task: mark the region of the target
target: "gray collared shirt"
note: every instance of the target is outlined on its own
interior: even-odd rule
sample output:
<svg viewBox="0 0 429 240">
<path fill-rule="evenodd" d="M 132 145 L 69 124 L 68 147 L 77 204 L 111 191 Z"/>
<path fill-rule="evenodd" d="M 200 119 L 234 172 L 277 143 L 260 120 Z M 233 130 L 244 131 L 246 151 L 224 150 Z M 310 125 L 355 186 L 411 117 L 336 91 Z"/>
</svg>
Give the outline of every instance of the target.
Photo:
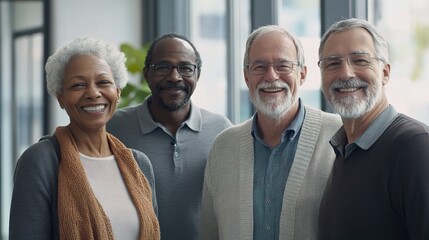
<svg viewBox="0 0 429 240">
<path fill-rule="evenodd" d="M 260 138 L 260 134 L 257 127 L 257 114 L 255 114 L 252 126 L 252 134 L 254 141 L 254 176 L 253 199 L 254 239 L 279 239 L 279 231 L 280 215 L 282 206 L 284 190 L 289 173 L 296 151 L 301 128 L 304 120 L 304 116 L 305 110 L 299 99 L 299 110 L 296 117 L 288 127 L 283 131 L 281 141 L 277 146 L 272 149 Z"/>
<path fill-rule="evenodd" d="M 142 111 L 137 112 L 137 113 L 142 121 L 140 121 L 140 127 L 143 134 L 148 134 L 155 131 L 158 128 L 162 129 L 165 133 L 171 137 L 171 145 L 173 148 L 173 152 L 172 157 L 175 167 L 175 171 L 183 171 L 184 160 L 185 161 L 190 158 L 184 156 L 181 152 L 180 141 L 187 141 L 188 135 L 185 135 L 184 139 L 178 139 L 189 130 L 181 130 L 187 127 L 191 131 L 197 133 L 202 131 L 202 118 L 200 110 L 196 108 L 196 106 L 192 104 L 191 105 L 189 118 L 182 122 L 175 135 L 174 135 L 164 126 L 160 123 L 153 120 L 149 110 L 149 105 L 152 100 L 150 95 L 142 106 Z M 163 134 L 157 134 L 153 133 L 151 136 L 154 138 L 160 138 Z"/>
<path fill-rule="evenodd" d="M 393 107 L 394 106 L 389 105 L 370 125 L 366 131 L 353 143 L 347 144 L 347 137 L 345 132 L 344 127 L 341 127 L 333 137 L 331 138 L 330 143 L 334 149 L 336 153 L 346 158 L 348 158 L 353 151 L 357 147 L 362 148 L 360 149 L 368 150 L 387 128 L 396 118 L 399 115 Z"/>
<path fill-rule="evenodd" d="M 161 124 L 153 120 L 148 106 L 152 101 L 152 96 L 148 96 L 150 97 L 147 97 L 147 101 L 142 106 L 142 110 L 143 111 L 139 112 L 139 116 L 142 120 L 145 124 L 141 124 L 140 127 L 143 135 L 151 132 L 153 131 L 158 127 L 162 128 L 163 130 L 171 136 L 171 133 Z M 193 131 L 197 132 L 201 131 L 202 127 L 202 117 L 200 112 L 192 103 L 191 105 L 189 118 L 184 121 L 181 125 L 179 129 L 186 125 Z M 176 136 L 172 136 L 173 138 Z"/>
<path fill-rule="evenodd" d="M 231 122 L 225 117 L 200 108 L 191 102 L 191 112 L 188 119 L 181 125 L 176 134 L 172 134 L 161 124 L 154 121 L 147 105 L 151 98 L 149 97 L 140 105 L 123 109 L 118 109 L 108 124 L 108 131 L 121 140 L 127 147 L 137 149 L 145 153 L 151 161 L 155 175 L 156 193 L 159 211 L 158 217 L 163 240 L 172 239 L 186 239 L 192 240 L 200 239 L 199 234 L 201 198 L 204 176 L 204 169 L 210 148 L 216 136 L 227 127 L 231 126 Z"/>
</svg>

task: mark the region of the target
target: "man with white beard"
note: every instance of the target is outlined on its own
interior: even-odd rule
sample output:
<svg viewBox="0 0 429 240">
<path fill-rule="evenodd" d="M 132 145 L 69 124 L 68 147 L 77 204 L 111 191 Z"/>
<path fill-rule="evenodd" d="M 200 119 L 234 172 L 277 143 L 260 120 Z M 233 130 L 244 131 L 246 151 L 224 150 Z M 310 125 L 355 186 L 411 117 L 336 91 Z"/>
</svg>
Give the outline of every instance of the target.
<svg viewBox="0 0 429 240">
<path fill-rule="evenodd" d="M 341 122 L 339 116 L 327 113 L 305 106 L 298 96 L 300 86 L 304 83 L 307 73 L 302 46 L 297 38 L 284 29 L 277 26 L 263 26 L 251 33 L 247 40 L 243 72 L 252 101 L 257 111 L 253 117 L 243 123 L 223 131 L 216 139 L 211 149 L 205 171 L 202 204 L 202 239 L 245 239 L 317 239 L 318 214 L 321 197 L 330 172 L 335 155 L 327 140 L 340 128 Z"/>
<path fill-rule="evenodd" d="M 385 91 L 385 87 L 389 81 L 391 67 L 388 60 L 388 50 L 387 43 L 374 27 L 364 20 L 356 19 L 346 19 L 333 24 L 322 37 L 319 52 L 320 60 L 318 64 L 321 70 L 323 92 L 327 101 L 342 118 L 343 126 L 332 138 L 330 142 L 336 153 L 336 159 L 320 207 L 319 230 L 319 239 L 324 240 L 346 239 L 350 240 L 395 239 L 429 239 L 429 127 L 424 124 L 397 112 L 389 103 Z"/>
</svg>

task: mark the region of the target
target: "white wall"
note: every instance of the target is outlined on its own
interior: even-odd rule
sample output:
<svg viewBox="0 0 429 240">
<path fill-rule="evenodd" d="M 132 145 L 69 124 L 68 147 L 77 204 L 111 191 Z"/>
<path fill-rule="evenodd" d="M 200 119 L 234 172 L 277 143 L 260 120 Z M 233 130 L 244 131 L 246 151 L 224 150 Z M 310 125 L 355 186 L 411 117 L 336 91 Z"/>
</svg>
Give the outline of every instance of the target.
<svg viewBox="0 0 429 240">
<path fill-rule="evenodd" d="M 51 0 L 52 4 L 51 8 L 52 48 L 53 51 L 59 48 L 68 42 L 80 36 L 88 36 L 108 40 L 119 45 L 124 42 L 130 43 L 136 46 L 140 46 L 141 42 L 142 30 L 141 17 L 142 7 L 141 0 Z M 52 133 L 57 125 L 66 125 L 70 122 L 65 112 L 60 109 L 55 98 L 52 97 L 53 105 L 53 113 L 52 117 L 54 123 L 51 130 Z"/>
</svg>

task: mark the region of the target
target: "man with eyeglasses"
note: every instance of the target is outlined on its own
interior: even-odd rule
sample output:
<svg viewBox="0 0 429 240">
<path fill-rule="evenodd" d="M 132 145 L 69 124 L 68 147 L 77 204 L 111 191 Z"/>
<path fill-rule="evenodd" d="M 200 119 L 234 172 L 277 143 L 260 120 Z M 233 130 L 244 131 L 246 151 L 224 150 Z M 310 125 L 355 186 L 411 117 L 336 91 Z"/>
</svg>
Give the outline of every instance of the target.
<svg viewBox="0 0 429 240">
<path fill-rule="evenodd" d="M 148 156 L 153 166 L 154 171 L 158 206 L 158 215 L 162 240 L 200 240 L 199 230 L 201 199 L 204 169 L 208 155 L 209 150 L 216 135 L 233 124 L 225 117 L 200 108 L 191 101 L 191 97 L 195 89 L 200 76 L 202 63 L 200 55 L 193 43 L 183 36 L 172 33 L 168 33 L 156 38 L 149 48 L 145 61 L 143 72 L 152 94 L 140 105 L 118 110 L 108 125 L 108 131 L 119 138 L 126 146 L 140 150 Z"/>
<path fill-rule="evenodd" d="M 253 117 L 241 124 L 227 129 L 217 137 L 210 152 L 205 174 L 202 209 L 202 239 L 241 239 L 300 239 L 313 240 L 317 239 L 318 215 L 320 201 L 335 155 L 328 142 L 329 138 L 340 128 L 341 122 L 339 116 L 323 112 L 304 105 L 299 97 L 299 88 L 305 81 L 307 70 L 304 61 L 304 54 L 301 44 L 297 38 L 281 27 L 270 25 L 255 29 L 247 39 L 244 61 L 244 76 L 253 104 L 257 110 Z"/>
<path fill-rule="evenodd" d="M 401 113 L 397 113 L 386 97 L 386 86 L 389 82 L 391 67 L 388 60 L 388 47 L 386 42 L 373 26 L 364 20 L 354 19 L 346 19 L 333 24 L 322 37 L 319 49 L 319 63 L 322 79 L 322 87 L 325 98 L 342 118 L 343 126 L 332 138 L 330 142 L 336 153 L 336 157 L 320 208 L 320 230 L 319 239 L 324 240 L 363 239 L 367 240 L 394 239 L 406 240 L 411 239 L 429 239 L 429 127 Z"/>
</svg>

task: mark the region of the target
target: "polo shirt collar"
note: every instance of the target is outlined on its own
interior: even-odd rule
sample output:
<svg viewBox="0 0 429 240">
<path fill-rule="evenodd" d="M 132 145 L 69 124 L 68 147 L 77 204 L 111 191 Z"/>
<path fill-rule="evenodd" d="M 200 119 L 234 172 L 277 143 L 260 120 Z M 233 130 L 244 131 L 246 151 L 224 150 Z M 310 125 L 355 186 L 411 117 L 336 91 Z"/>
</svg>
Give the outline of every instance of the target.
<svg viewBox="0 0 429 240">
<path fill-rule="evenodd" d="M 140 124 L 140 127 L 143 135 L 153 131 L 161 125 L 160 123 L 153 121 L 152 115 L 150 113 L 149 109 L 148 104 L 151 100 L 152 96 L 148 96 L 145 100 L 140 106 L 137 112 Z M 195 105 L 190 101 L 191 106 L 190 108 L 191 110 L 189 118 L 184 122 L 182 123 L 182 127 L 185 125 L 189 127 L 192 130 L 197 132 L 201 131 L 202 127 L 202 120 L 200 108 Z"/>
<path fill-rule="evenodd" d="M 355 149 L 354 145 L 362 149 L 367 150 L 372 146 L 388 127 L 396 118 L 398 114 L 391 104 L 386 109 L 382 111 L 358 139 L 354 142 L 346 146 L 346 139 L 347 139 L 344 127 L 341 127 L 333 137 L 331 138 L 330 143 L 334 149 L 342 155 L 348 157 L 353 150 Z"/>
</svg>

